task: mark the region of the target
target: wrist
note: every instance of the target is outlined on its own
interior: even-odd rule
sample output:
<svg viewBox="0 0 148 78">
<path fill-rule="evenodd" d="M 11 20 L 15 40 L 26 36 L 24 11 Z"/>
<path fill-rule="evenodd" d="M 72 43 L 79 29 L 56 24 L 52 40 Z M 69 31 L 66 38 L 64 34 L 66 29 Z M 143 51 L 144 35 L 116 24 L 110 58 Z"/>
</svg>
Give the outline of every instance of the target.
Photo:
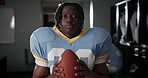
<svg viewBox="0 0 148 78">
<path fill-rule="evenodd" d="M 90 78 L 99 78 L 99 75 L 93 72 L 92 73 L 92 77 Z"/>
<path fill-rule="evenodd" d="M 105 75 L 97 74 L 93 72 L 92 71 L 92 76 L 88 78 L 110 78 L 110 76 L 109 75 Z"/>
</svg>

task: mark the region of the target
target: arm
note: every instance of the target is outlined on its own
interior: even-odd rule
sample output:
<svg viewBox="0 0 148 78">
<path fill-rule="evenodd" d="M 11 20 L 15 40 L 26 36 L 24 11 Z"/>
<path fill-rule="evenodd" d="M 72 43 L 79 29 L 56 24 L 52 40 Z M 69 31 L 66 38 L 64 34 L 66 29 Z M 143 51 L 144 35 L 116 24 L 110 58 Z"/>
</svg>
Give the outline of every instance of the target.
<svg viewBox="0 0 148 78">
<path fill-rule="evenodd" d="M 42 66 L 36 65 L 34 69 L 33 76 L 32 78 L 44 78 L 48 76 L 49 71 L 47 70 L 49 70 L 48 67 L 44 67 Z"/>
<path fill-rule="evenodd" d="M 57 78 L 57 76 L 65 76 L 63 74 L 56 72 L 59 71 L 63 71 L 63 69 L 58 67 L 56 67 L 58 63 L 57 61 L 54 65 L 52 72 L 52 74 L 49 74 L 49 70 L 51 70 L 47 67 L 43 67 L 43 66 L 36 65 L 34 69 L 33 76 L 32 78 Z"/>
<path fill-rule="evenodd" d="M 83 66 L 77 66 L 76 65 L 75 70 L 79 70 L 81 72 L 76 73 L 75 75 L 79 77 L 90 78 L 109 78 L 109 73 L 107 67 L 105 63 L 99 64 L 94 65 L 94 67 L 92 71 L 88 68 L 88 67 L 83 61 L 79 60 L 78 63 L 79 61 L 82 65 L 83 63 Z"/>
<path fill-rule="evenodd" d="M 99 78 L 109 78 L 109 73 L 107 67 L 105 63 L 101 63 L 103 64 L 96 64 L 93 69 L 93 72 L 97 75 L 98 75 Z"/>
<path fill-rule="evenodd" d="M 44 55 L 42 55 L 43 53 L 41 52 L 43 52 L 42 48 L 40 44 L 39 37 L 37 37 L 41 35 L 35 33 L 38 31 L 35 31 L 31 34 L 30 39 L 30 49 L 32 54 L 35 59 L 35 61 L 36 65 L 34 69 L 32 78 L 44 78 L 48 76 L 48 71 L 49 73 L 47 65 L 47 59 L 46 61 Z"/>
<path fill-rule="evenodd" d="M 57 78 L 59 76 L 60 77 L 61 75 L 61 77 L 65 75 L 61 73 L 56 72 L 59 71 L 63 71 L 63 69 L 58 67 L 56 67 L 58 63 L 59 62 L 56 62 L 53 68 L 52 73 L 53 74 L 49 74 L 49 68 L 47 67 L 45 67 L 37 65 L 35 66 L 32 78 Z"/>
</svg>

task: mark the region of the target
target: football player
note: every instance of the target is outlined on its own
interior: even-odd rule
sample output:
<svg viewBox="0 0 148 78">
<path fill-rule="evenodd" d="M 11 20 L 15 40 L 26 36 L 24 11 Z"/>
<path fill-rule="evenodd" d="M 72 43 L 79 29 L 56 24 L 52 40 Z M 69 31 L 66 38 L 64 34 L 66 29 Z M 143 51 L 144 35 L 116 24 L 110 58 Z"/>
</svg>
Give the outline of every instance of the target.
<svg viewBox="0 0 148 78">
<path fill-rule="evenodd" d="M 83 28 L 84 18 L 84 13 L 82 8 L 79 3 L 65 2 L 60 5 L 57 9 L 55 13 L 55 21 L 56 25 L 53 28 L 49 27 L 43 27 L 39 28 L 33 32 L 30 38 L 30 45 L 31 51 L 35 59 L 35 61 L 36 65 L 34 69 L 33 78 L 42 78 L 46 77 L 49 78 L 53 78 L 64 77 L 65 73 L 59 73 L 56 71 L 62 71 L 65 69 L 58 67 L 57 68 L 58 60 L 59 59 L 61 54 L 67 49 L 69 49 L 73 51 L 79 58 L 81 59 L 76 61 L 79 62 L 84 65 L 82 66 L 78 66 L 74 67 L 74 70 L 78 70 L 81 71 L 74 74 L 78 78 L 109 78 L 109 73 L 107 67 L 105 63 L 110 51 L 112 46 L 111 37 L 109 33 L 105 30 L 101 28 L 97 27 L 91 28 Z"/>
</svg>

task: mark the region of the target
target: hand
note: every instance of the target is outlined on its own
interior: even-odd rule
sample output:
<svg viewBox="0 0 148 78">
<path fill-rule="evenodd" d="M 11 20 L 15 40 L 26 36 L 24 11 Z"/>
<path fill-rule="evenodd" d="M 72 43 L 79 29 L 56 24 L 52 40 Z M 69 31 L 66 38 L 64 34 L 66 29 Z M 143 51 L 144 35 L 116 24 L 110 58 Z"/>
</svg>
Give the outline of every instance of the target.
<svg viewBox="0 0 148 78">
<path fill-rule="evenodd" d="M 81 60 L 77 60 L 77 63 L 78 61 L 81 65 L 82 63 L 82 66 L 75 66 L 74 69 L 80 71 L 80 72 L 75 73 L 75 77 L 76 76 L 80 78 L 97 78 L 95 73 L 92 72 L 85 63 Z"/>
<path fill-rule="evenodd" d="M 64 69 L 56 66 L 58 65 L 60 61 L 57 61 L 54 65 L 53 67 L 52 74 L 45 78 L 56 78 L 64 76 L 64 74 L 63 73 L 59 73 L 60 71 L 64 71 L 62 70 Z"/>
</svg>

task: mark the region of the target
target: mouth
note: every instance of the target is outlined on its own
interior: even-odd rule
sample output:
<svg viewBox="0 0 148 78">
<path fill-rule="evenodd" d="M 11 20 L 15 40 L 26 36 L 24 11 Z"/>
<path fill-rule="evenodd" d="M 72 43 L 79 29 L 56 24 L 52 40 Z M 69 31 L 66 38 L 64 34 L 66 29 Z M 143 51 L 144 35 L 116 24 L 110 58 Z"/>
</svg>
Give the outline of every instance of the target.
<svg viewBox="0 0 148 78">
<path fill-rule="evenodd" d="M 70 29 L 74 27 L 71 25 L 66 25 L 66 28 Z"/>
</svg>

